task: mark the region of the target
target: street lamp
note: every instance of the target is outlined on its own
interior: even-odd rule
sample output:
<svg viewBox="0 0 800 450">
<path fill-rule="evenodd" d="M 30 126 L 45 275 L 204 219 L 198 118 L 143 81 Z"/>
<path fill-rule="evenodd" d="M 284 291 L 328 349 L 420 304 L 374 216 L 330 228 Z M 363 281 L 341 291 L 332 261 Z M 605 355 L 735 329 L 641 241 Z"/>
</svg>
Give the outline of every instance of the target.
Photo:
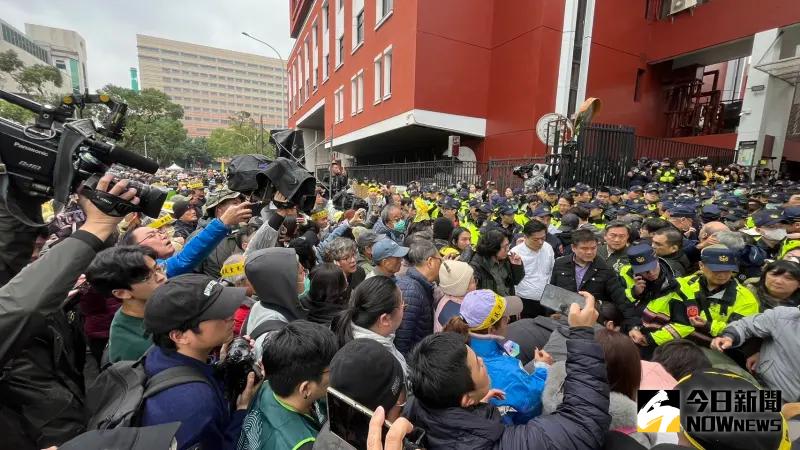
<svg viewBox="0 0 800 450">
<path fill-rule="evenodd" d="M 283 86 L 282 87 L 285 92 L 285 100 L 282 104 L 282 114 L 286 121 L 286 125 L 288 126 L 288 88 L 286 76 L 287 69 L 285 61 L 278 50 L 268 43 L 251 35 L 248 33 L 243 31 L 241 34 L 256 41 L 268 47 L 275 52 L 275 53 L 283 66 L 282 77 Z"/>
</svg>

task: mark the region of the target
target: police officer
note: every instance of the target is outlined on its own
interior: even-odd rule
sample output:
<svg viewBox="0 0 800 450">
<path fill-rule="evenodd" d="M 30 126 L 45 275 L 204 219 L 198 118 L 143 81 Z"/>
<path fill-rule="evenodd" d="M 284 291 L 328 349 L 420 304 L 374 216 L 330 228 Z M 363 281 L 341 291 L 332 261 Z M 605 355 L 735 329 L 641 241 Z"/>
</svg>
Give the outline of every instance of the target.
<svg viewBox="0 0 800 450">
<path fill-rule="evenodd" d="M 664 158 L 660 166 L 656 172 L 656 179 L 659 183 L 664 184 L 670 185 L 675 183 L 677 173 L 671 166 L 671 162 L 669 158 Z"/>
<path fill-rule="evenodd" d="M 515 209 L 511 206 L 505 205 L 498 208 L 498 213 L 499 217 L 498 220 L 499 228 L 506 236 L 510 242 L 514 242 L 514 236 L 521 233 L 521 228 L 514 220 Z"/>
<path fill-rule="evenodd" d="M 781 210 L 773 210 L 765 209 L 753 215 L 753 221 L 755 226 L 755 230 L 759 235 L 756 239 L 756 245 L 765 251 L 769 259 L 775 259 L 779 256 L 785 237 L 786 239 L 787 233 L 784 222 L 784 216 Z"/>
<path fill-rule="evenodd" d="M 677 290 L 679 286 L 669 265 L 663 260 L 657 257 L 653 249 L 646 244 L 639 244 L 629 248 L 627 254 L 630 264 L 624 265 L 620 271 L 620 276 L 624 282 L 626 298 L 630 301 L 630 307 L 627 311 L 623 309 L 625 321 L 622 325 L 634 342 L 643 347 L 649 346 L 655 343 L 650 335 L 660 329 L 654 326 L 659 320 L 653 313 L 652 309 L 644 316 L 645 311 L 649 303 L 669 296 Z"/>
<path fill-rule="evenodd" d="M 708 345 L 712 338 L 720 335 L 728 324 L 743 317 L 759 313 L 759 303 L 752 293 L 733 278 L 733 272 L 738 270 L 736 253 L 723 245 L 718 244 L 704 248 L 701 254 L 700 273 L 678 278 L 679 288 L 667 301 L 651 302 L 643 314 L 643 321 L 651 316 L 670 317 L 669 323 L 649 335 L 655 345 L 659 345 L 674 339 L 690 338 L 704 345 Z"/>
</svg>

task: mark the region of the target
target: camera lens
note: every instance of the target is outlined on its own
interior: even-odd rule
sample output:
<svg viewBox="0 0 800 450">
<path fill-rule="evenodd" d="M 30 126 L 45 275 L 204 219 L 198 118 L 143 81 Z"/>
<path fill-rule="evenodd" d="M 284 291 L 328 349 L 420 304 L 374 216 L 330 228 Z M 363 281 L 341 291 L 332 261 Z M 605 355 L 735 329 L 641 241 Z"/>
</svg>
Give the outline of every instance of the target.
<svg viewBox="0 0 800 450">
<path fill-rule="evenodd" d="M 140 207 L 143 213 L 152 218 L 158 218 L 167 196 L 166 192 L 155 187 L 131 180 L 129 183 L 129 187 L 137 190 L 137 195 L 140 199 L 139 207 Z"/>
</svg>

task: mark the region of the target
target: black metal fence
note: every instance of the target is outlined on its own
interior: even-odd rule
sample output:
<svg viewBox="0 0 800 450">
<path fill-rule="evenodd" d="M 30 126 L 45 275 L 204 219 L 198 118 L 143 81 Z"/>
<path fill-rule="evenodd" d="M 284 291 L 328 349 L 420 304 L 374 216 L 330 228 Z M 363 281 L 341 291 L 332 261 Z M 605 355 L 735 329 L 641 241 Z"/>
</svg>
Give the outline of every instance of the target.
<svg viewBox="0 0 800 450">
<path fill-rule="evenodd" d="M 716 166 L 733 163 L 735 154 L 733 150 L 655 138 L 636 136 L 633 128 L 619 125 L 591 124 L 581 131 L 576 141 L 557 143 L 550 155 L 525 158 L 491 160 L 487 162 L 463 161 L 448 159 L 418 162 L 353 166 L 346 168 L 351 179 L 364 179 L 403 185 L 412 181 L 445 186 L 461 181 L 469 183 L 482 184 L 489 180 L 495 181 L 499 189 L 523 187 L 523 179 L 513 174 L 514 167 L 529 164 L 547 164 L 551 182 L 560 188 L 568 188 L 580 182 L 594 186 L 627 186 L 626 172 L 635 164 L 635 160 L 642 156 L 659 160 L 667 157 L 673 160 L 705 156 Z M 316 174 L 318 179 L 324 179 L 328 167 L 317 167 Z"/>
<path fill-rule="evenodd" d="M 711 164 L 715 166 L 725 166 L 734 163 L 735 151 L 730 149 L 681 142 L 663 139 L 639 136 L 636 136 L 635 155 L 636 159 L 643 157 L 660 160 L 664 158 L 669 158 L 674 162 L 679 159 L 686 160 L 702 156 L 706 156 Z"/>
</svg>

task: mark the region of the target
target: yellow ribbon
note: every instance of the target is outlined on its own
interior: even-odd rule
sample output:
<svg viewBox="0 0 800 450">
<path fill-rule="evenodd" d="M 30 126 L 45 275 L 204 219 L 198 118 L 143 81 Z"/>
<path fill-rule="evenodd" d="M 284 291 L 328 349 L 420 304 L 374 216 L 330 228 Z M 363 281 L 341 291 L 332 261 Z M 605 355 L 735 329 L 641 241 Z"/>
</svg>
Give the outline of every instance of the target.
<svg viewBox="0 0 800 450">
<path fill-rule="evenodd" d="M 173 217 L 169 214 L 168 214 L 148 224 L 148 227 L 155 228 L 157 229 L 173 221 Z"/>
<path fill-rule="evenodd" d="M 225 265 L 221 268 L 220 273 L 222 277 L 231 277 L 240 275 L 244 274 L 245 269 L 243 261 L 238 263 L 234 263 Z"/>
<path fill-rule="evenodd" d="M 470 328 L 470 331 L 478 331 L 482 330 L 487 329 L 503 317 L 503 315 L 506 309 L 506 302 L 504 298 L 496 294 L 495 295 L 495 302 L 493 307 L 490 312 L 481 324 L 476 327 Z"/>
<path fill-rule="evenodd" d="M 312 220 L 318 220 L 329 217 L 328 216 L 328 214 L 327 210 L 321 210 L 311 215 Z"/>
</svg>

